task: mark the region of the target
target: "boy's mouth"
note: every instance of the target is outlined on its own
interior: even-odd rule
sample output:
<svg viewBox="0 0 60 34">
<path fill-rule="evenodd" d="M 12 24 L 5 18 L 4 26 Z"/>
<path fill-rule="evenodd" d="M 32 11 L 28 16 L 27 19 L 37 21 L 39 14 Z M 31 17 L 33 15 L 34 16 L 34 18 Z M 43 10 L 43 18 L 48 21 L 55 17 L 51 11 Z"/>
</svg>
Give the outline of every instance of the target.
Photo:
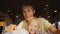
<svg viewBox="0 0 60 34">
<path fill-rule="evenodd" d="M 31 32 L 35 32 L 35 30 L 30 30 Z"/>
</svg>

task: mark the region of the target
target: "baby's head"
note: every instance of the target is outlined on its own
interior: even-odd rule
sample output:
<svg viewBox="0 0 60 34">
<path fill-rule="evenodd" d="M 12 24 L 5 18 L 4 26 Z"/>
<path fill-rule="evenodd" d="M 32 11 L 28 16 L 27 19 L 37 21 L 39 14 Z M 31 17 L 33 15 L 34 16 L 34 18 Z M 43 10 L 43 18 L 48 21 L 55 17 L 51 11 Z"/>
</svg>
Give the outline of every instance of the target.
<svg viewBox="0 0 60 34">
<path fill-rule="evenodd" d="M 39 24 L 37 20 L 32 20 L 29 24 L 28 29 L 30 34 L 36 34 L 36 33 L 38 30 L 39 25 L 37 24 Z"/>
</svg>

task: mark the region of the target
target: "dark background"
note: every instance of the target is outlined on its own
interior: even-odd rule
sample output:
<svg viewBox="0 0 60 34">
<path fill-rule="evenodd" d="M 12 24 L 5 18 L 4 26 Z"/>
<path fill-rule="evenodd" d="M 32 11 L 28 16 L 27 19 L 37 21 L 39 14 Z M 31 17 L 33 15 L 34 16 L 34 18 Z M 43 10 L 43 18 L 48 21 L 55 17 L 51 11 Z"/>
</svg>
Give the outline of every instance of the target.
<svg viewBox="0 0 60 34">
<path fill-rule="evenodd" d="M 47 19 L 50 23 L 54 23 L 60 21 L 60 4 L 59 0 L 0 0 L 0 21 L 4 21 L 5 19 L 7 23 L 9 19 L 10 23 L 14 23 L 18 24 L 23 18 L 22 13 L 22 8 L 21 10 L 22 6 L 22 5 L 26 4 L 34 6 L 34 7 L 36 10 L 36 14 L 34 14 L 38 17 L 43 17 Z M 56 11 L 56 12 L 55 13 L 55 11 Z M 4 20 L 2 20 L 2 19 L 3 19 Z"/>
<path fill-rule="evenodd" d="M 22 13 L 22 8 L 21 10 L 22 6 L 22 5 L 26 4 L 34 6 L 34 7 L 36 10 L 35 16 L 38 17 L 42 17 L 46 19 L 51 23 L 54 24 L 52 23 L 56 23 L 56 28 L 58 28 L 57 25 L 59 24 L 57 24 L 60 20 L 60 1 L 58 0 L 0 0 L 0 21 L 2 21 L 6 22 L 6 25 L 8 25 L 12 23 L 17 25 L 20 21 L 24 19 Z M 2 34 L 2 32 L 4 28 L 3 27 L 5 26 L 0 26 L 0 34 Z"/>
</svg>

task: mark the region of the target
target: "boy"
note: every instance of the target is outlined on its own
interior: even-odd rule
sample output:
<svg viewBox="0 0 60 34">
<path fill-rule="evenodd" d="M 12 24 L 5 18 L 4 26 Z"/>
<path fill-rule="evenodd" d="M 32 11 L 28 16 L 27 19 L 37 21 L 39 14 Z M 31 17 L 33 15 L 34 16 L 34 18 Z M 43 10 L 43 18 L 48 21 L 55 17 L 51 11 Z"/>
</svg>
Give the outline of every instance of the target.
<svg viewBox="0 0 60 34">
<path fill-rule="evenodd" d="M 28 21 L 28 28 L 29 34 L 40 34 L 40 31 L 37 29 L 39 29 L 39 25 L 38 21 L 36 21 L 35 19 L 33 20 L 29 23 Z"/>
</svg>

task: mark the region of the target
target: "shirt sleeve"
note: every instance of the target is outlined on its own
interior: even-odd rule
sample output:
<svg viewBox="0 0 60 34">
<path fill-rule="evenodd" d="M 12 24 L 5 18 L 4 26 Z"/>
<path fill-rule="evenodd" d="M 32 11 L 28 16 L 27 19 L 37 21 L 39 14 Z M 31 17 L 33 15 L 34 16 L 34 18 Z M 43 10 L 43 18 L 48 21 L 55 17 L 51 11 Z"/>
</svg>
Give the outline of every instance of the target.
<svg viewBox="0 0 60 34">
<path fill-rule="evenodd" d="M 23 23 L 23 21 L 22 21 L 18 24 L 17 29 L 22 29 Z"/>
<path fill-rule="evenodd" d="M 49 27 L 52 26 L 50 22 L 47 20 L 43 18 L 41 18 L 42 21 L 44 25 L 44 29 L 47 30 L 48 30 Z"/>
</svg>

